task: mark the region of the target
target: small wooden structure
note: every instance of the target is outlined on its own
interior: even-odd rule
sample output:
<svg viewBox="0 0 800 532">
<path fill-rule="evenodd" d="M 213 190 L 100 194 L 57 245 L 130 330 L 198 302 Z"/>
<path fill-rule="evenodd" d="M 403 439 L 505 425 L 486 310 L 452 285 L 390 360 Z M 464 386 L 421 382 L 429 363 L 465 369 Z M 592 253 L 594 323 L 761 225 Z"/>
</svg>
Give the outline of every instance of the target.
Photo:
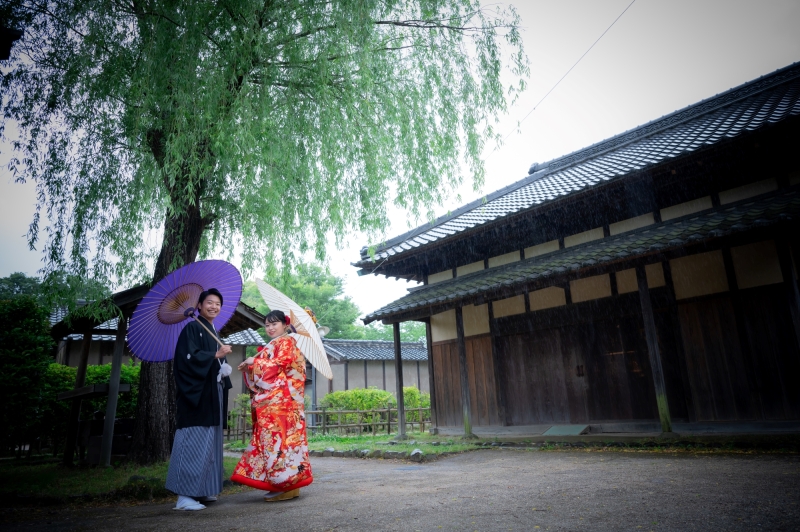
<svg viewBox="0 0 800 532">
<path fill-rule="evenodd" d="M 469 437 L 473 426 L 584 424 L 634 425 L 662 431 L 726 422 L 768 423 L 800 421 L 800 359 L 800 294 L 797 283 L 800 254 L 800 168 L 796 139 L 800 138 L 800 64 L 796 64 L 587 148 L 543 164 L 532 164 L 527 178 L 379 246 L 373 259 L 363 249 L 359 271 L 424 282 L 400 299 L 366 316 L 365 323 L 381 319 L 386 324 L 414 320 L 427 323 L 433 415 L 436 426 L 461 427 Z"/>
<path fill-rule="evenodd" d="M 102 323 L 86 318 L 78 318 L 67 321 L 63 312 L 55 311 L 51 317 L 51 336 L 61 344 L 60 350 L 65 348 L 68 363 L 71 342 L 80 341 L 80 355 L 77 367 L 75 389 L 58 395 L 59 400 L 72 400 L 67 432 L 67 439 L 64 455 L 64 463 L 71 464 L 74 456 L 80 418 L 81 400 L 97 397 L 100 392 L 108 395 L 100 457 L 100 465 L 110 464 L 118 395 L 130 391 L 130 385 L 120 384 L 120 377 L 123 354 L 127 352 L 126 337 L 128 323 L 137 305 L 151 288 L 144 284 L 112 295 L 111 302 L 122 311 L 122 317 Z M 223 338 L 244 339 L 239 345 L 239 355 L 244 361 L 246 345 L 253 345 L 254 338 L 260 341 L 260 337 L 251 329 L 263 326 L 264 317 L 254 309 L 240 302 L 232 317 L 219 333 Z M 103 335 L 114 334 L 111 376 L 108 385 L 85 385 L 86 372 L 93 340 L 104 341 Z M 236 353 L 232 353 L 230 363 L 236 365 Z"/>
<path fill-rule="evenodd" d="M 317 392 L 320 396 L 330 392 L 355 388 L 375 387 L 396 393 L 395 380 L 395 354 L 393 341 L 372 340 L 329 339 L 324 338 L 323 342 L 333 374 L 333 380 L 320 380 Z M 429 392 L 427 348 L 423 342 L 402 342 L 403 379 L 405 384 L 415 386 L 422 392 Z"/>
</svg>

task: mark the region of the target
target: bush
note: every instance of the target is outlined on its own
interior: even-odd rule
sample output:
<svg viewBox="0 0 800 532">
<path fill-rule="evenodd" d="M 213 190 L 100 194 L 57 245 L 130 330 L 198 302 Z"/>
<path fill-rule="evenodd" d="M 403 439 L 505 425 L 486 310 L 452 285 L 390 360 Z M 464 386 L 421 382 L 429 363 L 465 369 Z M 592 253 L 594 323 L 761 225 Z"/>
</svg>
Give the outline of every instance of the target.
<svg viewBox="0 0 800 532">
<path fill-rule="evenodd" d="M 71 401 L 60 401 L 56 398 L 60 393 L 72 390 L 74 386 L 77 369 L 57 363 L 51 363 L 47 368 L 42 389 L 42 399 L 41 422 L 36 428 L 36 434 L 43 441 L 52 441 L 54 456 L 57 452 L 59 446 L 66 442 L 67 424 L 71 407 Z"/>
<path fill-rule="evenodd" d="M 321 400 L 320 405 L 332 410 L 364 410 L 385 409 L 388 403 L 395 409 L 398 402 L 392 393 L 375 387 L 369 387 L 329 393 Z M 421 392 L 414 386 L 403 387 L 403 403 L 406 409 L 430 408 L 430 394 Z M 363 416 L 364 422 L 369 423 L 378 423 L 381 419 L 385 420 L 385 416 L 381 418 L 381 414 L 369 414 Z M 349 424 L 358 422 L 358 414 L 344 414 L 341 422 Z M 419 421 L 419 411 L 407 411 L 406 416 L 407 421 Z M 334 419 L 338 420 L 338 416 Z"/>
<path fill-rule="evenodd" d="M 141 365 L 135 363 L 132 358 L 129 363 L 121 366 L 120 383 L 131 384 L 131 392 L 119 395 L 117 406 L 116 418 L 135 418 L 138 397 L 139 377 Z M 86 385 L 107 383 L 110 381 L 111 363 L 87 366 Z M 103 397 L 82 402 L 81 419 L 90 419 L 93 412 L 99 411 L 105 414 L 107 405 L 107 397 Z"/>
<path fill-rule="evenodd" d="M 358 388 L 333 392 L 324 396 L 319 404 L 330 409 L 341 410 L 368 410 L 386 408 L 387 404 L 397 405 L 395 397 L 390 392 L 373 387 L 367 388 Z"/>
<path fill-rule="evenodd" d="M 53 452 L 58 451 L 57 447 L 63 444 L 66 438 L 67 421 L 71 407 L 71 401 L 58 401 L 57 394 L 74 389 L 77 369 L 52 362 L 47 368 L 42 389 L 41 415 L 40 422 L 36 427 L 36 435 L 44 441 L 50 440 L 54 445 Z M 131 384 L 131 393 L 120 394 L 117 406 L 116 418 L 130 418 L 135 417 L 138 392 L 140 365 L 131 362 L 121 367 L 120 383 Z M 110 379 L 111 363 L 87 367 L 86 385 L 108 383 Z M 107 397 L 101 397 L 82 401 L 81 419 L 91 419 L 94 412 L 99 411 L 104 415 L 106 411 Z"/>
<path fill-rule="evenodd" d="M 2 412 L 0 416 L 0 450 L 5 451 L 20 448 L 23 444 L 32 442 L 35 438 L 32 430 L 41 423 L 43 386 L 47 367 L 51 360 L 51 350 L 54 344 L 49 334 L 48 314 L 31 296 L 20 296 L 13 299 L 0 302 L 0 387 L 3 397 Z"/>
<path fill-rule="evenodd" d="M 414 386 L 409 386 L 407 387 L 403 387 L 403 403 L 407 411 L 406 414 L 406 420 L 415 422 L 419 421 L 419 411 L 415 411 L 412 409 L 425 408 L 430 408 L 430 394 L 426 392 L 421 392 Z M 429 413 L 427 416 L 424 412 L 423 415 L 427 420 L 429 417 Z"/>
</svg>

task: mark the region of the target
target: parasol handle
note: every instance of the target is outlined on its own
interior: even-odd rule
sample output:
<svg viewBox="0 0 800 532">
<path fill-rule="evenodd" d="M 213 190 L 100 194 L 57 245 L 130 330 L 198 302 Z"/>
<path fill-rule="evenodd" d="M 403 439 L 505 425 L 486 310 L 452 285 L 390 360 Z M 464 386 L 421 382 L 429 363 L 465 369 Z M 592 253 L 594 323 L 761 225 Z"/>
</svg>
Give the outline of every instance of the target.
<svg viewBox="0 0 800 532">
<path fill-rule="evenodd" d="M 196 323 L 200 324 L 214 339 L 219 345 L 221 347 L 224 345 L 220 339 L 200 321 L 193 317 L 192 317 Z"/>
</svg>

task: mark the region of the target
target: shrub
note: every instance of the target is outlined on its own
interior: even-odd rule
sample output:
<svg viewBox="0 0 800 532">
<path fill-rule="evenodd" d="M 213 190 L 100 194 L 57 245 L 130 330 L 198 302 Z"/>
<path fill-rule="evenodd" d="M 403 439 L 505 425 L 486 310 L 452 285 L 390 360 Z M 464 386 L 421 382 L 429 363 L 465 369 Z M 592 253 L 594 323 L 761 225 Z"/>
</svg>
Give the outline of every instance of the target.
<svg viewBox="0 0 800 532">
<path fill-rule="evenodd" d="M 122 364 L 120 378 L 120 384 L 131 384 L 131 392 L 119 395 L 117 406 L 116 418 L 135 418 L 138 397 L 139 377 L 141 365 L 135 363 L 132 358 L 128 364 Z M 86 384 L 101 384 L 110 382 L 111 363 L 99 365 L 92 365 L 87 367 Z M 82 402 L 81 419 L 90 419 L 93 412 L 99 411 L 105 415 L 107 403 L 107 397 L 102 397 Z"/>
<path fill-rule="evenodd" d="M 31 296 L 21 296 L 0 302 L 0 386 L 3 396 L 2 412 L 0 416 L 0 450 L 7 451 L 34 440 L 32 430 L 40 424 L 44 378 L 51 358 L 51 349 L 54 343 L 49 334 L 49 324 L 47 320 L 47 312 Z"/>
<path fill-rule="evenodd" d="M 42 396 L 40 424 L 36 428 L 36 434 L 43 441 L 50 441 L 53 445 L 53 455 L 57 453 L 59 445 L 63 444 L 66 439 L 67 422 L 71 407 L 71 401 L 60 401 L 56 398 L 60 393 L 72 390 L 74 386 L 77 369 L 57 363 L 50 363 L 47 368 L 42 389 Z"/>
</svg>

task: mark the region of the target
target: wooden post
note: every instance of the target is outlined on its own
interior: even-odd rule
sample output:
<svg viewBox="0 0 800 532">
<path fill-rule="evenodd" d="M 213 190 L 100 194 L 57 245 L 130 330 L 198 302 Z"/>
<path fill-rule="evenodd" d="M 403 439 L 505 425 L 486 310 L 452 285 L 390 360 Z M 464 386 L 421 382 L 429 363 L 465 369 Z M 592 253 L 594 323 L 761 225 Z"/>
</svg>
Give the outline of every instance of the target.
<svg viewBox="0 0 800 532">
<path fill-rule="evenodd" d="M 312 364 L 312 410 L 318 410 L 317 393 L 317 369 Z M 318 425 L 317 414 L 313 414 L 311 421 L 313 426 Z"/>
<path fill-rule="evenodd" d="M 461 392 L 462 409 L 464 429 L 464 438 L 476 438 L 472 431 L 471 416 L 471 397 L 469 385 L 469 377 L 467 369 L 466 349 L 463 319 L 463 312 L 462 307 L 456 307 L 455 311 L 456 315 L 456 324 L 460 374 Z"/>
<path fill-rule="evenodd" d="M 504 427 L 511 424 L 507 414 L 508 412 L 507 404 L 506 385 L 507 380 L 505 374 L 504 368 L 500 359 L 499 336 L 497 332 L 497 326 L 494 318 L 492 302 L 488 302 L 488 309 L 491 351 L 495 382 L 496 398 L 498 406 L 498 417 Z"/>
<path fill-rule="evenodd" d="M 403 391 L 403 371 L 401 353 L 400 323 L 393 323 L 394 347 L 396 372 L 396 385 L 398 405 L 398 430 L 397 439 L 402 440 L 407 439 L 405 421 L 405 413 Z"/>
<path fill-rule="evenodd" d="M 113 354 L 106 412 L 104 422 L 104 429 L 102 439 L 100 458 L 100 465 L 110 467 L 114 430 L 114 426 L 118 401 L 121 367 L 126 338 L 127 328 L 127 318 L 121 317 L 118 322 Z"/>
<path fill-rule="evenodd" d="M 344 370 L 344 388 L 345 390 L 349 390 L 349 361 L 345 359 Z"/>
<path fill-rule="evenodd" d="M 426 343 L 428 360 L 429 387 L 431 410 L 431 424 L 430 433 L 434 435 L 438 434 L 438 429 L 436 415 L 436 398 L 435 375 L 434 362 L 432 348 L 432 335 L 430 319 L 425 320 L 426 330 Z"/>
<path fill-rule="evenodd" d="M 387 434 L 391 434 L 391 403 L 387 403 Z"/>
<path fill-rule="evenodd" d="M 658 342 L 657 330 L 644 266 L 639 264 L 636 269 L 638 288 L 650 363 L 652 371 L 658 410 L 662 428 L 662 432 L 671 433 L 672 429 L 671 420 L 668 403 Z"/>
<path fill-rule="evenodd" d="M 63 463 L 66 465 L 72 465 L 76 446 L 79 427 L 81 402 L 81 398 L 76 398 L 72 400 L 70 415 L 68 420 L 67 433 L 67 439 L 64 452 Z M 88 362 L 89 351 L 92 335 L 92 327 L 88 327 L 83 332 L 83 339 L 81 349 L 81 356 L 76 374 L 75 389 L 82 388 L 85 384 L 85 380 Z"/>
<path fill-rule="evenodd" d="M 777 239 L 776 244 L 780 266 L 789 305 L 791 319 L 797 342 L 798 348 L 800 348 L 800 294 L 795 273 L 792 262 L 789 243 L 784 239 Z"/>
<path fill-rule="evenodd" d="M 326 407 L 321 407 L 322 413 L 322 430 L 323 434 L 327 434 L 327 424 Z"/>
</svg>

